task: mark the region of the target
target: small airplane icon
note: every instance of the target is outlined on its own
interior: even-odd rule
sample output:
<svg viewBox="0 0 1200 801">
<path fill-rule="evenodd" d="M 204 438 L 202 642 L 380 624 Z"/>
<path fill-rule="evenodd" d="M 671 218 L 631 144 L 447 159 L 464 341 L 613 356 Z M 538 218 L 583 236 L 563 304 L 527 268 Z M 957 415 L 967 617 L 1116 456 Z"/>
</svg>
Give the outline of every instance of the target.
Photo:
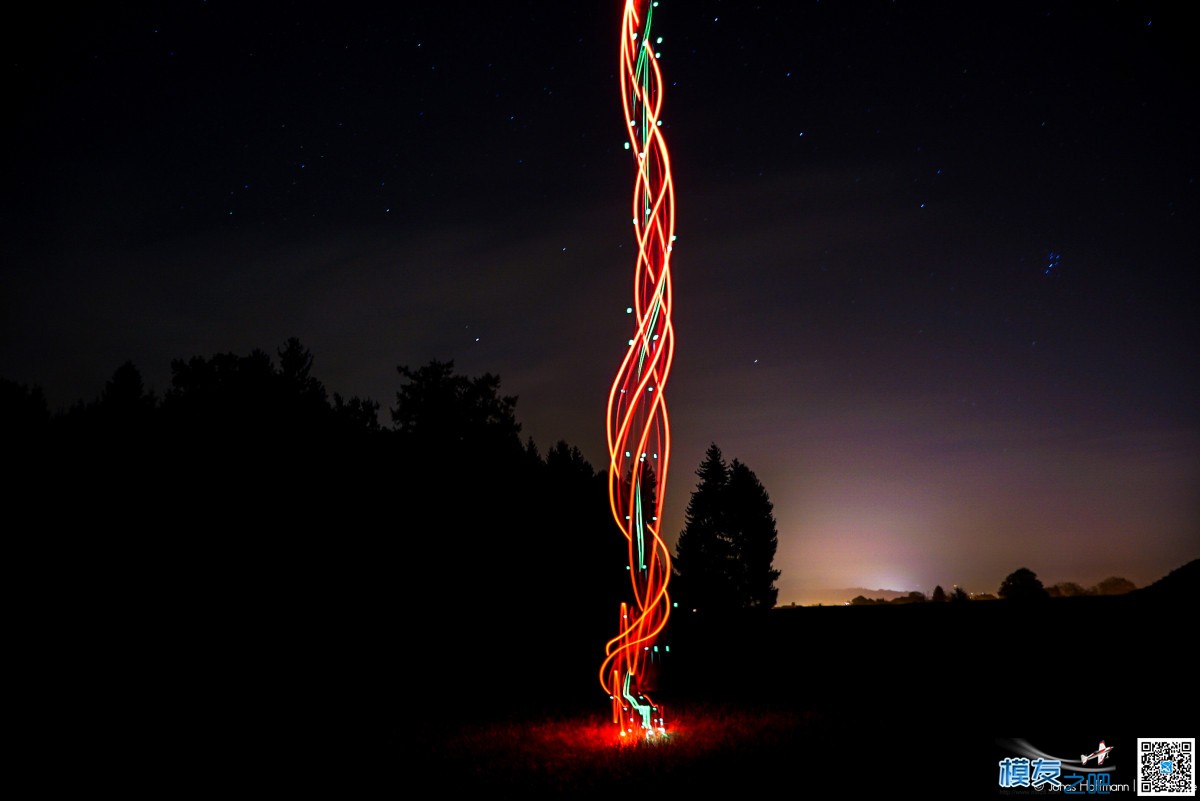
<svg viewBox="0 0 1200 801">
<path fill-rule="evenodd" d="M 1096 751 L 1091 754 L 1085 755 L 1081 755 L 1082 764 L 1086 764 L 1090 758 L 1095 757 L 1097 766 L 1098 765 L 1102 764 L 1113 747 L 1106 747 L 1104 741 L 1100 741 L 1099 745 Z"/>
</svg>

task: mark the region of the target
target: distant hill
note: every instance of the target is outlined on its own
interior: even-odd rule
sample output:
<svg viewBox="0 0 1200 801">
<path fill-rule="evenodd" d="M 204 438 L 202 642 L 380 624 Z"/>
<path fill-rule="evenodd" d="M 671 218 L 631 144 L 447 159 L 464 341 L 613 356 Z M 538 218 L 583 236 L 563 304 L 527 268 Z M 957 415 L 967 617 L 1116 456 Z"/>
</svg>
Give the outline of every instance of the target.
<svg viewBox="0 0 1200 801">
<path fill-rule="evenodd" d="M 1187 595 L 1195 598 L 1200 592 L 1200 559 L 1195 559 L 1163 577 L 1149 586 L 1131 591 L 1132 595 L 1148 598 L 1159 598 L 1180 599 Z M 779 606 L 810 606 L 825 605 L 829 606 L 849 604 L 855 597 L 861 596 L 870 600 L 882 599 L 889 602 L 909 595 L 910 591 L 883 589 L 871 589 L 859 586 L 855 587 L 822 589 L 804 593 L 802 597 L 795 599 L 794 603 L 782 602 Z M 995 599 L 994 595 L 986 593 L 972 593 L 974 600 Z"/>
<path fill-rule="evenodd" d="M 902 591 L 883 589 L 870 589 L 863 587 L 823 589 L 812 593 L 812 597 L 796 603 L 806 605 L 832 605 L 847 604 L 854 598 L 860 595 L 871 600 L 881 599 L 888 601 L 909 595 L 909 591 Z"/>
<path fill-rule="evenodd" d="M 1182 600 L 1186 597 L 1194 599 L 1200 589 L 1200 559 L 1196 559 L 1172 571 L 1162 578 L 1148 586 L 1134 591 L 1130 594 L 1138 597 L 1153 598 L 1157 600 Z"/>
</svg>

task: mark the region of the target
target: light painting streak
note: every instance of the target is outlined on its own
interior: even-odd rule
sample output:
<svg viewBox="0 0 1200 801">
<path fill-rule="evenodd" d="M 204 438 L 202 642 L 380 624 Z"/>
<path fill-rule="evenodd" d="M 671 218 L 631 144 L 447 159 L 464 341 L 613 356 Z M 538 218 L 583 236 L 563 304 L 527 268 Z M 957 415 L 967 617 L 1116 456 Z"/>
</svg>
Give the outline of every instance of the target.
<svg viewBox="0 0 1200 801">
<path fill-rule="evenodd" d="M 648 0 L 626 0 L 621 31 L 621 88 L 628 138 L 626 148 L 634 155 L 637 171 L 633 192 L 632 223 L 638 250 L 633 283 L 633 305 L 627 309 L 636 327 L 610 391 L 607 408 L 607 437 L 610 459 L 608 478 L 610 504 L 614 518 L 626 540 L 633 601 L 621 605 L 618 635 L 609 641 L 598 678 L 612 701 L 612 717 L 623 738 L 642 730 L 647 738 L 665 734 L 664 712 L 648 695 L 652 682 L 651 670 L 660 652 L 656 640 L 666 626 L 671 606 L 668 590 L 671 567 L 670 552 L 660 533 L 669 460 L 670 434 L 664 391 L 673 358 L 670 259 L 674 243 L 675 207 L 670 165 L 660 117 L 663 83 L 651 28 L 653 12 L 659 3 Z"/>
</svg>

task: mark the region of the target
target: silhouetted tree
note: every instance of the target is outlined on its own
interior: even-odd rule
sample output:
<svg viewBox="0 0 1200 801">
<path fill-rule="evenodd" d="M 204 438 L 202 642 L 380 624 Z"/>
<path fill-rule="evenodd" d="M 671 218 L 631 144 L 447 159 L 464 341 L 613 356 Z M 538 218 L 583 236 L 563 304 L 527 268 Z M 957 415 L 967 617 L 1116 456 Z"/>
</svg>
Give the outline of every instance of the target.
<svg viewBox="0 0 1200 801">
<path fill-rule="evenodd" d="M 34 497 L 33 490 L 43 490 L 53 483 L 47 469 L 60 463 L 48 448 L 51 426 L 51 418 L 45 396 L 41 388 L 36 385 L 32 387 L 5 379 L 0 379 L 0 458 L 6 470 L 6 495 L 13 500 L 9 505 L 10 520 L 21 519 L 17 509 L 21 503 L 28 503 L 32 509 L 38 507 L 43 499 Z"/>
<path fill-rule="evenodd" d="M 961 603 L 971 600 L 969 595 L 961 586 L 955 586 L 950 596 L 950 602 L 955 603 Z"/>
<path fill-rule="evenodd" d="M 774 584 L 781 572 L 772 567 L 778 540 L 772 504 L 767 492 L 752 470 L 736 459 L 727 465 L 719 448 L 712 443 L 696 473 L 700 480 L 690 499 L 685 515 L 686 524 L 677 541 L 675 567 L 679 575 L 679 597 L 691 605 L 713 609 L 772 608 L 777 600 L 778 590 Z"/>
<path fill-rule="evenodd" d="M 43 436 L 51 419 L 46 399 L 43 390 L 38 386 L 31 387 L 6 379 L 0 379 L 0 447 L 7 451 L 15 444 L 31 442 Z"/>
<path fill-rule="evenodd" d="M 621 600 L 628 600 L 630 583 L 624 538 L 614 524 L 609 504 L 607 474 L 596 472 L 579 449 L 559 439 L 546 453 L 541 468 L 535 471 L 520 495 L 528 511 L 518 516 L 522 539 L 529 539 L 536 547 L 523 558 L 522 575 L 529 578 L 521 582 L 518 591 L 526 593 L 525 608 L 539 610 L 539 626 L 528 633 L 538 639 L 547 631 L 555 631 L 555 673 L 565 677 L 575 673 L 583 675 L 595 669 L 598 637 L 612 637 Z M 538 643 L 530 644 L 531 651 L 541 647 Z M 559 601 L 547 603 L 549 597 Z"/>
<path fill-rule="evenodd" d="M 685 511 L 685 527 L 677 540 L 674 567 L 679 576 L 678 595 L 690 605 L 720 608 L 734 607 L 733 585 L 728 576 L 734 556 L 731 543 L 724 529 L 724 497 L 729 478 L 729 469 L 718 446 L 712 442 L 695 474 L 701 479 L 692 493 Z"/>
<path fill-rule="evenodd" d="M 586 483 L 593 481 L 596 476 L 594 469 L 587 461 L 578 447 L 572 446 L 560 439 L 547 453 L 545 460 L 546 465 L 552 474 L 561 477 L 572 476 Z"/>
<path fill-rule="evenodd" d="M 368 399 L 336 397 L 331 406 L 325 386 L 313 375 L 314 355 L 294 336 L 277 349 L 278 367 L 269 354 L 258 348 L 243 356 L 228 352 L 171 361 L 171 385 L 161 405 L 166 425 L 175 435 L 207 451 L 215 447 L 245 449 L 257 444 L 256 452 L 284 448 L 316 457 L 315 449 L 331 446 L 333 438 L 352 433 L 380 433 L 377 415 L 379 404 Z"/>
<path fill-rule="evenodd" d="M 1096 585 L 1095 592 L 1099 595 L 1120 595 L 1128 593 L 1136 589 L 1136 585 L 1132 582 L 1122 577 L 1112 576 L 1103 580 Z"/>
<path fill-rule="evenodd" d="M 775 583 L 781 572 L 772 566 L 777 549 L 778 538 L 772 503 L 766 490 L 753 471 L 735 458 L 731 463 L 725 501 L 726 523 L 734 554 L 733 568 L 737 581 L 737 605 L 749 608 L 774 608 L 778 593 Z"/>
<path fill-rule="evenodd" d="M 279 359 L 278 381 L 281 413 L 288 415 L 290 424 L 302 424 L 326 417 L 329 411 L 327 393 L 322 383 L 310 374 L 315 356 L 293 336 L 277 352 Z"/>
<path fill-rule="evenodd" d="M 1047 588 L 1047 593 L 1049 597 L 1074 597 L 1092 594 L 1091 592 L 1075 582 L 1061 582 Z"/>
<path fill-rule="evenodd" d="M 408 499 L 397 490 L 388 471 L 397 461 L 392 453 L 385 453 L 386 436 L 377 426 L 374 403 L 357 399 L 331 406 L 324 386 L 313 374 L 315 358 L 295 337 L 288 340 L 272 354 L 257 348 L 245 355 L 228 352 L 171 361 L 171 383 L 160 406 L 158 447 L 163 461 L 148 478 L 154 497 L 177 499 L 168 513 L 178 518 L 177 530 L 184 536 L 203 536 L 214 552 L 236 564 L 268 559 L 268 553 L 283 559 L 300 559 L 324 549 L 333 565 L 337 549 L 318 543 L 338 530 L 345 555 L 354 547 L 375 553 L 374 564 L 383 564 L 381 541 L 367 541 L 375 520 L 394 511 L 380 500 L 386 496 L 404 508 Z M 298 576 L 300 571 L 277 570 L 273 576 Z"/>
<path fill-rule="evenodd" d="M 940 603 L 945 602 L 948 600 L 945 592 L 941 585 L 937 585 L 934 590 L 931 598 L 932 602 Z"/>
<path fill-rule="evenodd" d="M 456 458 L 468 451 L 513 454 L 522 449 L 519 437 L 520 427 L 515 418 L 516 397 L 499 395 L 500 378 L 492 373 L 470 378 L 454 373 L 454 361 L 440 362 L 435 360 L 415 370 L 403 365 L 396 368 L 405 381 L 396 395 L 396 406 L 391 411 L 394 429 L 407 445 L 423 452 Z"/>
<path fill-rule="evenodd" d="M 62 533 L 34 540 L 48 549 L 44 563 L 80 604 L 115 622 L 136 618 L 153 624 L 147 643 L 202 616 L 230 642 L 264 643 L 295 631 L 308 639 L 336 630 L 339 644 L 372 651 L 353 658 L 390 686 L 406 668 L 404 650 L 379 633 L 406 619 L 405 636 L 453 666 L 496 652 L 486 692 L 529 680 L 529 664 L 516 655 L 545 649 L 545 631 L 554 631 L 554 659 L 566 683 L 595 669 L 597 639 L 611 635 L 620 601 L 627 597 L 628 575 L 609 509 L 607 477 L 594 471 L 578 449 L 559 441 L 542 462 L 534 442 L 520 443 L 514 397 L 501 396 L 498 376 L 456 376 L 449 361 L 401 372 L 392 428 L 381 428 L 375 401 L 328 394 L 314 374 L 314 356 L 293 337 L 277 349 L 173 359 L 170 384 L 160 402 L 131 362 L 120 365 L 95 398 L 52 416 L 42 390 L 0 378 L 0 446 L 10 470 L 13 505 L 39 529 Z M 465 692 L 454 671 L 437 671 L 423 697 Z M 449 564 L 454 566 L 454 591 L 430 594 L 425 574 Z M 115 533 L 96 534 L 96 517 L 118 520 Z M 438 614 L 411 616 L 410 611 L 433 602 Z M 513 626 L 513 619 L 535 614 L 535 625 Z M 392 700 L 372 697 L 371 707 Z"/>
<path fill-rule="evenodd" d="M 116 369 L 97 397 L 89 402 L 79 400 L 54 418 L 54 424 L 63 435 L 79 444 L 84 437 L 94 444 L 97 437 L 121 437 L 128 444 L 148 431 L 158 407 L 158 402 L 152 393 L 147 392 L 140 372 L 132 362 L 127 361 Z"/>
<path fill-rule="evenodd" d="M 153 394 L 146 391 L 141 373 L 131 361 L 127 361 L 114 372 L 113 376 L 106 384 L 97 404 L 107 411 L 122 416 L 143 417 L 155 408 L 157 402 Z"/>
<path fill-rule="evenodd" d="M 547 593 L 547 576 L 557 579 L 564 567 L 556 561 L 555 537 L 549 525 L 563 523 L 542 513 L 547 476 L 539 459 L 522 444 L 515 415 L 516 398 L 500 395 L 498 376 L 487 374 L 473 379 L 454 372 L 453 363 L 433 361 L 419 368 L 397 367 L 403 380 L 391 412 L 394 461 L 389 470 L 407 531 L 424 533 L 404 538 L 405 562 L 428 570 L 453 558 L 456 584 L 463 588 L 442 608 L 453 620 L 471 618 L 481 625 L 474 635 L 479 641 L 503 635 L 503 615 L 535 602 L 536 592 Z M 416 584 L 404 588 L 414 603 L 421 600 L 424 590 Z"/>
<path fill-rule="evenodd" d="M 998 590 L 998 594 L 1001 599 L 1024 602 L 1046 599 L 1048 595 L 1042 583 L 1037 577 L 1035 573 L 1027 568 L 1022 567 L 1007 576 L 1003 581 Z"/>
<path fill-rule="evenodd" d="M 278 374 L 270 356 L 260 349 L 254 349 L 248 356 L 239 356 L 233 353 L 218 353 L 209 358 L 194 356 L 187 360 L 177 359 L 171 362 L 171 387 L 163 398 L 163 411 L 176 431 L 202 443 L 215 444 L 214 439 L 245 441 L 247 436 L 261 437 L 269 433 L 274 434 L 287 427 L 279 402 L 283 394 Z"/>
<path fill-rule="evenodd" d="M 342 430 L 350 432 L 356 431 L 373 433 L 381 430 L 378 418 L 379 403 L 368 398 L 362 398 L 354 397 L 347 401 L 336 391 L 333 395 L 333 407 L 334 417 Z"/>
</svg>

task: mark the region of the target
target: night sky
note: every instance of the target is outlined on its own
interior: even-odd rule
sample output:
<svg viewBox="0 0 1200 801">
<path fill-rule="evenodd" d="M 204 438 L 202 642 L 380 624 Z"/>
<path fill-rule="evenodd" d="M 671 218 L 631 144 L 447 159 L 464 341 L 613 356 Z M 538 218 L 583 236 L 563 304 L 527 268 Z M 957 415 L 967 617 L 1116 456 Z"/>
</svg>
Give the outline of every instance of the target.
<svg viewBox="0 0 1200 801">
<path fill-rule="evenodd" d="M 672 544 L 708 444 L 754 469 L 776 504 L 780 603 L 846 600 L 823 590 L 848 587 L 990 592 L 1022 565 L 1048 584 L 1123 576 L 1142 587 L 1200 555 L 1200 432 L 1195 373 L 1200 225 L 1196 51 L 1182 3 L 970 3 L 663 0 L 655 19 L 666 86 L 664 115 L 678 198 L 673 270 L 676 361 L 666 389 L 673 439 L 666 528 Z M 378 400 L 385 425 L 400 382 L 396 367 L 452 359 L 462 375 L 499 374 L 524 430 L 543 450 L 563 439 L 605 468 L 605 402 L 629 335 L 634 251 L 628 208 L 634 171 L 625 143 L 618 78 L 619 2 L 275 3 L 191 1 L 38 7 L 7 31 L 0 294 L 0 377 L 43 388 L 53 410 L 96 397 L 117 366 L 131 359 L 158 395 L 169 389 L 171 359 L 276 349 L 294 335 L 315 354 L 314 374 L 333 392 Z"/>
</svg>

